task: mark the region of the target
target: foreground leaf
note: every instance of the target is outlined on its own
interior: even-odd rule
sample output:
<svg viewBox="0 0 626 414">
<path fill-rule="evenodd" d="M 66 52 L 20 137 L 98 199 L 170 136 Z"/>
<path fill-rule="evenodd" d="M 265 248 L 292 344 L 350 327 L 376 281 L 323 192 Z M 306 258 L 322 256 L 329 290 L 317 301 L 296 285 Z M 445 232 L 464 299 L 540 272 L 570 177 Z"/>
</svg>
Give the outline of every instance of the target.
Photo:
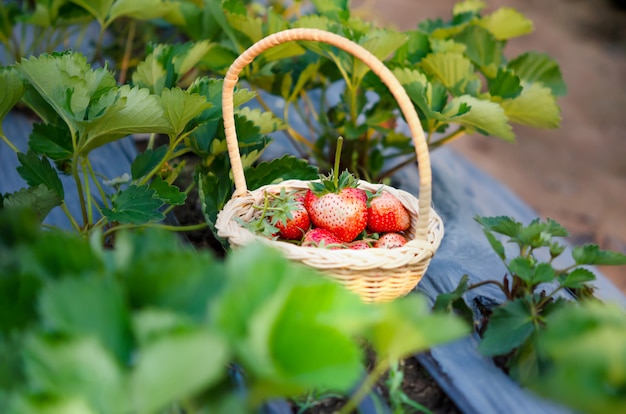
<svg viewBox="0 0 626 414">
<path fill-rule="evenodd" d="M 204 389 L 208 388 L 226 374 L 226 365 L 230 356 L 225 342 L 212 332 L 202 328 L 196 328 L 163 337 L 148 344 L 139 353 L 137 363 L 131 375 L 130 384 L 134 409 L 138 412 L 157 412 L 173 402 L 183 400 L 192 397 Z"/>
<path fill-rule="evenodd" d="M 87 278 L 69 278 L 46 286 L 42 291 L 39 302 L 39 306 L 44 326 L 54 332 L 64 333 L 79 336 L 83 335 L 95 337 L 122 362 L 126 362 L 130 356 L 131 342 L 129 319 L 128 311 L 123 303 L 124 299 L 119 286 L 111 280 L 106 280 L 98 276 Z"/>
<path fill-rule="evenodd" d="M 44 183 L 40 185 L 19 190 L 13 193 L 4 194 L 2 198 L 2 204 L 5 208 L 28 209 L 32 209 L 40 220 L 43 221 L 54 207 L 61 205 L 63 201 L 62 197 L 54 191 L 49 189 Z"/>
<path fill-rule="evenodd" d="M 81 395 L 96 412 L 126 412 L 128 402 L 125 379 L 120 367 L 117 362 L 95 338 L 86 336 L 69 339 L 55 338 L 51 336 L 39 335 L 30 338 L 24 350 L 25 367 L 30 384 L 35 388 L 54 395 Z"/>
<path fill-rule="evenodd" d="M 538 349 L 549 365 L 539 376 L 530 379 L 526 385 L 542 395 L 559 401 L 577 411 L 595 414 L 624 412 L 626 408 L 625 388 L 626 389 L 626 319 L 623 307 L 616 304 L 589 301 L 581 305 L 565 306 L 548 317 L 545 331 L 539 338 Z"/>
<path fill-rule="evenodd" d="M 367 336 L 378 353 L 383 356 L 392 360 L 396 360 L 404 358 L 412 353 L 420 352 L 434 346 L 461 338 L 470 332 L 470 326 L 454 315 L 449 314 L 431 313 L 424 296 L 418 295 L 409 295 L 389 303 L 381 304 L 383 315 L 373 326 Z"/>
</svg>

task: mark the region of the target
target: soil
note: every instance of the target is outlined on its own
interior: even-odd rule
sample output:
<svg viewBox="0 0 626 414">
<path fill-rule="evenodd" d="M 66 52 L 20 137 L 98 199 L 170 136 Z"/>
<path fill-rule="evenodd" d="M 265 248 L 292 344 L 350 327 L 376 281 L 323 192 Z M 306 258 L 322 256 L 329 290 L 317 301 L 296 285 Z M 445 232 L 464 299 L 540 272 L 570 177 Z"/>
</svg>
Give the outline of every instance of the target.
<svg viewBox="0 0 626 414">
<path fill-rule="evenodd" d="M 537 212 L 538 217 L 555 219 L 570 231 L 572 244 L 597 243 L 602 248 L 626 253 L 626 215 L 623 210 L 626 203 L 626 146 L 625 142 L 626 118 L 623 113 L 626 103 L 626 2 L 621 0 L 486 0 L 488 14 L 500 7 L 513 7 L 534 22 L 534 33 L 509 41 L 504 53 L 510 58 L 529 50 L 547 53 L 558 61 L 569 93 L 558 101 L 563 111 L 561 128 L 553 130 L 542 130 L 526 127 L 514 127 L 518 142 L 511 144 L 494 138 L 477 135 L 462 138 L 450 145 L 478 166 L 505 184 Z M 450 18 L 452 6 L 460 0 L 356 0 L 352 3 L 368 19 L 407 30 L 426 18 Z M 626 293 L 626 280 L 624 268 L 601 267 L 601 271 Z"/>
</svg>

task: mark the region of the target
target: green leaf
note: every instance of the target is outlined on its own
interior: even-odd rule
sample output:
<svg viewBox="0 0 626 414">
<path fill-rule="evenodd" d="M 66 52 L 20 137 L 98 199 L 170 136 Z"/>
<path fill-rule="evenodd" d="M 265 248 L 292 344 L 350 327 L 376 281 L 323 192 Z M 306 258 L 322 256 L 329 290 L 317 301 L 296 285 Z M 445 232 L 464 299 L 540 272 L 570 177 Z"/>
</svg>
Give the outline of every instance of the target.
<svg viewBox="0 0 626 414">
<path fill-rule="evenodd" d="M 520 231 L 523 225 L 512 218 L 507 216 L 485 217 L 476 216 L 474 219 L 476 221 L 480 224 L 487 230 L 491 231 L 508 236 L 512 238 L 518 237 Z"/>
<path fill-rule="evenodd" d="M 128 398 L 125 379 L 120 367 L 114 358 L 95 337 L 83 336 L 66 339 L 43 335 L 30 337 L 23 352 L 25 368 L 30 385 L 35 389 L 51 394 L 64 395 L 80 395 L 98 412 L 125 412 L 128 408 L 127 404 Z"/>
<path fill-rule="evenodd" d="M 77 4 L 86 10 L 103 26 L 112 5 L 115 0 L 72 0 L 72 2 Z"/>
<path fill-rule="evenodd" d="M 497 40 L 506 40 L 512 38 L 517 37 L 531 33 L 534 29 L 532 21 L 516 10 L 508 7 L 502 7 L 491 14 L 483 17 L 477 21 L 477 24 L 491 32 Z"/>
<path fill-rule="evenodd" d="M 43 398 L 38 394 L 30 395 L 23 394 L 14 396 L 11 406 L 10 412 L 17 414 L 56 414 L 60 413 L 69 414 L 98 414 L 98 411 L 82 398 L 74 396 L 47 396 Z"/>
<path fill-rule="evenodd" d="M 454 122 L 470 128 L 475 128 L 484 134 L 498 137 L 508 141 L 514 141 L 515 136 L 504 111 L 497 103 L 479 99 L 468 95 L 463 95 L 452 99 L 444 109 L 442 113 L 450 122 Z M 462 111 L 464 105 L 472 108 L 466 112 Z"/>
<path fill-rule="evenodd" d="M 225 376 L 229 353 L 225 342 L 217 335 L 205 329 L 199 328 L 171 334 L 155 340 L 146 345 L 140 352 L 134 369 L 131 375 L 130 383 L 134 412 L 158 412 L 171 404 L 194 396 L 204 389 L 208 388 Z"/>
<path fill-rule="evenodd" d="M 432 93 L 433 91 L 425 75 L 419 71 L 406 68 L 396 68 L 392 71 L 396 77 L 404 87 L 412 101 L 427 118 L 435 118 L 438 116 L 432 108 Z"/>
<path fill-rule="evenodd" d="M 575 410 L 594 414 L 623 412 L 626 408 L 623 390 L 626 383 L 626 356 L 623 351 L 626 347 L 626 319 L 623 307 L 619 304 L 588 301 L 580 305 L 564 306 L 548 317 L 545 331 L 541 336 L 537 344 L 538 353 L 550 362 L 549 369 L 528 381 L 527 385 L 540 394 L 570 406 Z"/>
<path fill-rule="evenodd" d="M 436 299 L 435 303 L 433 307 L 433 311 L 450 313 L 454 311 L 458 313 L 469 326 L 473 325 L 474 314 L 471 308 L 467 304 L 463 298 L 463 295 L 468 291 L 469 283 L 469 279 L 467 274 L 464 274 L 461 278 L 457 287 L 452 292 L 439 294 Z"/>
<path fill-rule="evenodd" d="M 510 61 L 506 67 L 513 70 L 522 80 L 531 83 L 539 82 L 551 90 L 554 95 L 559 96 L 564 96 L 567 92 L 567 88 L 562 76 L 558 63 L 551 57 L 544 53 L 530 51 L 523 54 Z"/>
<path fill-rule="evenodd" d="M 485 75 L 489 78 L 495 77 L 501 64 L 502 64 L 504 59 L 502 50 L 503 46 L 502 42 L 497 41 L 490 32 L 478 26 L 472 25 L 466 28 L 461 32 L 453 37 L 454 41 L 464 44 L 466 48 L 465 52 L 466 56 L 470 58 L 473 63 L 478 66 Z"/>
<path fill-rule="evenodd" d="M 567 274 L 564 279 L 561 280 L 561 285 L 564 287 L 574 289 L 579 289 L 584 287 L 584 284 L 592 281 L 596 279 L 595 274 L 589 270 L 584 268 L 576 268 Z"/>
<path fill-rule="evenodd" d="M 559 128 L 561 120 L 560 110 L 555 97 L 548 88 L 544 87 L 540 84 L 535 83 L 533 84 L 524 84 L 524 87 L 520 95 L 512 99 L 505 99 L 500 104 L 509 118 L 513 122 L 538 128 Z"/>
<path fill-rule="evenodd" d="M 348 18 L 350 14 L 349 1 L 347 0 L 310 0 L 319 14 L 330 17 L 334 19 L 342 20 Z"/>
<path fill-rule="evenodd" d="M 428 304 L 424 296 L 418 295 L 409 295 L 381 305 L 383 317 L 376 321 L 366 336 L 379 354 L 391 359 L 400 359 L 414 353 L 420 352 L 437 345 L 458 339 L 469 333 L 470 327 L 458 317 L 448 314 L 430 313 Z"/>
<path fill-rule="evenodd" d="M 160 49 L 158 47 L 142 61 L 138 63 L 136 69 L 133 73 L 132 78 L 133 84 L 143 88 L 148 88 L 152 92 L 159 95 L 165 87 L 170 85 L 166 85 L 167 81 L 168 73 L 167 69 L 163 66 L 156 55 L 156 51 Z"/>
<path fill-rule="evenodd" d="M 155 197 L 156 191 L 150 188 L 146 185 L 140 186 L 132 185 L 119 193 L 113 201 L 113 209 L 102 208 L 103 215 L 111 221 L 118 222 L 124 224 L 144 224 L 150 222 L 163 220 L 165 216 L 159 209 L 164 205 L 163 201 Z"/>
<path fill-rule="evenodd" d="M 110 8 L 106 21 L 106 25 L 108 25 L 120 17 L 126 17 L 141 20 L 149 20 L 164 16 L 171 8 L 168 3 L 161 0 L 115 0 Z"/>
<path fill-rule="evenodd" d="M 597 244 L 587 244 L 586 245 L 574 247 L 572 251 L 572 256 L 577 265 L 622 265 L 626 264 L 626 254 L 623 253 L 605 250 L 601 250 Z"/>
<path fill-rule="evenodd" d="M 178 88 L 164 89 L 161 94 L 161 104 L 162 102 L 165 117 L 169 122 L 172 128 L 174 136 L 178 136 L 183 132 L 190 121 L 212 106 L 212 104 L 208 102 L 204 96 L 193 93 L 188 93 Z"/>
<path fill-rule="evenodd" d="M 212 229 L 214 234 L 216 233 L 215 224 L 218 214 L 223 208 L 233 192 L 233 181 L 227 174 L 224 176 L 218 176 L 205 170 L 199 170 L 195 175 L 195 179 L 198 184 L 199 197 L 201 202 L 203 215 L 206 221 Z"/>
<path fill-rule="evenodd" d="M 35 187 L 41 184 L 43 184 L 62 198 L 64 197 L 64 191 L 63 186 L 56 170 L 51 165 L 46 157 L 39 158 L 35 153 L 30 150 L 26 154 L 22 153 L 17 154 L 20 165 L 16 169 L 18 173 L 30 186 Z"/>
<path fill-rule="evenodd" d="M 178 187 L 169 184 L 160 177 L 156 176 L 152 181 L 148 187 L 156 191 L 156 196 L 171 205 L 183 205 L 187 197 L 185 193 L 180 191 Z"/>
<path fill-rule="evenodd" d="M 35 123 L 29 138 L 28 146 L 37 153 L 48 157 L 56 161 L 71 159 L 73 152 L 73 146 L 70 133 L 65 124 L 56 126 L 51 124 Z"/>
<path fill-rule="evenodd" d="M 533 265 L 529 258 L 521 256 L 513 258 L 508 265 L 509 272 L 513 275 L 518 277 L 523 280 L 529 283 L 532 283 L 533 270 Z"/>
<path fill-rule="evenodd" d="M 556 273 L 554 269 L 551 264 L 547 263 L 540 263 L 535 267 L 532 278 L 532 283 L 535 284 L 550 282 L 556 278 Z"/>
<path fill-rule="evenodd" d="M 359 39 L 359 44 L 375 56 L 381 61 L 385 61 L 395 52 L 407 42 L 408 38 L 404 33 L 389 30 L 377 29 L 367 33 L 363 38 Z M 355 62 L 352 74 L 358 83 L 370 69 L 361 61 L 355 58 Z"/>
<path fill-rule="evenodd" d="M 92 70 L 85 56 L 77 53 L 63 53 L 65 54 L 50 55 L 44 54 L 40 56 L 22 60 L 17 66 L 18 70 L 37 94 L 63 119 L 73 133 L 78 132 L 79 122 L 84 119 L 92 98 L 97 98 L 105 92 L 115 87 L 115 77 L 105 68 Z M 36 99 L 31 99 L 27 102 L 37 105 L 32 108 L 38 113 L 43 109 Z"/>
<path fill-rule="evenodd" d="M 4 194 L 2 202 L 4 208 L 28 209 L 32 209 L 35 213 L 40 221 L 43 221 L 44 219 L 54 207 L 61 205 L 63 203 L 63 199 L 58 193 L 53 190 L 49 189 L 47 185 L 42 184 L 24 189 L 22 189 L 12 193 Z"/>
<path fill-rule="evenodd" d="M 470 60 L 460 53 L 443 52 L 441 53 L 432 53 L 422 59 L 422 65 L 425 71 L 438 79 L 447 89 L 457 88 L 461 87 L 467 81 L 474 76 L 474 72 L 472 64 Z"/>
<path fill-rule="evenodd" d="M 341 324 L 333 320 L 334 314 L 341 318 L 343 312 L 337 312 L 337 306 L 341 310 L 350 308 L 340 302 L 344 301 L 356 308 L 361 307 L 356 297 L 349 298 L 350 294 L 338 285 L 325 280 L 314 280 L 310 283 L 300 283 L 294 286 L 283 300 L 277 314 L 269 307 L 270 313 L 264 313 L 268 306 L 262 306 L 257 314 L 252 317 L 251 323 L 266 324 L 269 335 L 266 344 L 260 344 L 255 333 L 264 329 L 259 326 L 254 326 L 248 341 L 249 345 L 262 351 L 267 345 L 279 376 L 278 381 L 287 383 L 286 388 L 291 388 L 295 385 L 300 386 L 302 390 L 325 387 L 346 392 L 353 386 L 361 374 L 362 351 L 347 329 L 342 329 Z M 301 332 L 294 336 L 292 332 Z"/>
<path fill-rule="evenodd" d="M 250 45 L 256 42 L 262 38 L 263 38 L 263 20 L 259 17 L 247 14 L 243 14 L 226 13 L 228 24 L 235 30 L 241 33 L 246 37 L 246 42 L 243 44 Z"/>
<path fill-rule="evenodd" d="M 486 3 L 481 0 L 465 0 L 454 4 L 453 9 L 453 15 L 457 15 L 469 12 L 476 13 L 480 12 L 486 7 Z"/>
<path fill-rule="evenodd" d="M 199 251 L 181 247 L 177 238 L 170 232 L 153 230 L 139 234 L 121 232 L 117 234 L 115 255 L 119 263 L 117 270 L 126 287 L 129 300 L 134 308 L 155 308 L 171 310 L 199 321 L 205 319 L 207 303 L 219 292 L 224 281 L 224 269 L 207 250 Z"/>
<path fill-rule="evenodd" d="M 511 70 L 499 68 L 494 78 L 489 80 L 489 93 L 493 96 L 497 96 L 506 99 L 513 99 L 518 97 L 522 92 L 523 88 L 521 85 L 519 77 Z M 511 114 L 507 113 L 507 115 L 511 118 Z"/>
<path fill-rule="evenodd" d="M 500 258 L 500 259 L 505 260 L 506 256 L 504 246 L 502 242 L 495 237 L 491 231 L 484 229 L 483 231 L 488 241 L 493 249 Z"/>
<path fill-rule="evenodd" d="M 91 336 L 98 339 L 104 347 L 116 356 L 121 364 L 127 362 L 131 355 L 131 341 L 129 316 L 121 289 L 114 281 L 105 279 L 100 275 L 84 278 L 67 278 L 45 286 L 40 296 L 39 305 L 43 325 L 52 332 L 62 333 L 78 336 Z"/>
<path fill-rule="evenodd" d="M 273 113 L 269 112 L 263 112 L 259 109 L 252 109 L 249 107 L 243 107 L 243 108 L 236 110 L 236 114 L 245 118 L 259 128 L 259 134 L 269 134 L 276 131 L 286 129 L 287 125 L 282 119 L 275 117 Z"/>
<path fill-rule="evenodd" d="M 528 303 L 523 298 L 508 302 L 494 309 L 479 347 L 480 352 L 488 356 L 503 355 L 508 353 L 525 342 L 528 337 L 535 331 L 532 314 Z"/>
<path fill-rule="evenodd" d="M 318 168 L 310 164 L 305 160 L 293 156 L 285 155 L 283 157 L 274 159 L 271 161 L 259 163 L 257 166 L 245 169 L 247 186 L 251 191 L 263 185 L 270 184 L 274 184 L 288 179 L 313 180 L 319 178 L 319 172 Z"/>
<path fill-rule="evenodd" d="M 155 149 L 148 149 L 142 153 L 137 155 L 131 166 L 131 175 L 134 180 L 138 180 L 148 174 L 161 163 L 167 152 L 168 148 L 165 144 Z"/>
<path fill-rule="evenodd" d="M 134 133 L 171 133 L 172 129 L 168 121 L 164 116 L 164 111 L 157 96 L 153 95 L 146 89 L 132 88 L 127 84 L 104 95 L 94 105 L 95 116 L 86 121 L 80 122 L 83 138 L 79 146 L 79 150 L 82 154 L 86 154 L 95 148 Z"/>
<path fill-rule="evenodd" d="M 15 69 L 11 68 L 0 68 L 0 88 L 3 92 L 0 96 L 0 135 L 3 135 L 2 128 L 2 124 L 4 119 L 9 112 L 24 94 L 25 88 L 22 80 Z"/>
</svg>

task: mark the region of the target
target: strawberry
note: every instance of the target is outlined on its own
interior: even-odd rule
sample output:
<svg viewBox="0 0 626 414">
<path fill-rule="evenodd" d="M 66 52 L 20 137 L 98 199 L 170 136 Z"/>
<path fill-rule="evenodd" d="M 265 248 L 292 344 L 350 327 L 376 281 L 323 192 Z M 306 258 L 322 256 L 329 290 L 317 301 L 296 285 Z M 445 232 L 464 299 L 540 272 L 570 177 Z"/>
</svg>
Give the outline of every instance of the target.
<svg viewBox="0 0 626 414">
<path fill-rule="evenodd" d="M 332 233 L 325 229 L 321 228 L 312 228 L 305 234 L 301 245 L 305 247 L 317 247 L 331 249 L 339 249 L 343 248 L 341 241 Z"/>
<path fill-rule="evenodd" d="M 379 193 L 375 193 L 369 200 L 367 229 L 371 232 L 383 233 L 384 232 L 399 232 L 407 230 L 410 224 L 410 217 L 409 213 L 399 200 L 389 192 L 384 191 Z"/>
<path fill-rule="evenodd" d="M 303 236 L 310 227 L 310 219 L 308 213 L 304 207 L 303 203 L 304 197 L 302 194 L 298 194 L 292 199 L 293 203 L 283 210 L 277 210 L 270 220 L 275 221 L 274 225 L 278 229 L 280 238 L 281 237 L 288 240 L 301 240 Z"/>
<path fill-rule="evenodd" d="M 250 230 L 270 238 L 280 237 L 287 240 L 301 240 L 303 236 L 310 227 L 310 220 L 307 212 L 303 204 L 304 195 L 295 190 L 288 193 L 283 187 L 279 194 L 267 191 L 264 195 L 264 204 L 260 206 L 256 205 L 252 207 L 262 211 L 261 216 L 245 224 Z"/>
<path fill-rule="evenodd" d="M 367 241 L 363 240 L 357 240 L 346 245 L 349 249 L 358 250 L 367 249 L 371 248 L 371 246 Z"/>
<path fill-rule="evenodd" d="M 317 227 L 325 229 L 331 232 L 343 242 L 351 242 L 364 230 L 367 224 L 367 195 L 364 190 L 356 188 L 357 182 L 353 175 L 346 171 L 337 178 L 333 171 L 328 177 L 324 177 L 318 182 L 312 183 L 305 196 L 304 204 L 309 214 L 312 223 Z"/>
<path fill-rule="evenodd" d="M 386 233 L 381 236 L 377 241 L 374 246 L 376 248 L 388 248 L 388 249 L 401 247 L 408 242 L 407 241 L 406 237 L 399 233 L 391 232 L 393 233 Z"/>
</svg>

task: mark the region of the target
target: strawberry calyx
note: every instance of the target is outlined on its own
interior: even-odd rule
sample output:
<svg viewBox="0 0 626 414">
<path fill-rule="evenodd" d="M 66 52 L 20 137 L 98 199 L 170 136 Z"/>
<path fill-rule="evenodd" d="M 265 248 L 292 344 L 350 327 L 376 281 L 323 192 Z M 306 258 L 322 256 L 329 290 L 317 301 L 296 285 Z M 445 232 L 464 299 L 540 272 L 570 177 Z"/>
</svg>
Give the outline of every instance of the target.
<svg viewBox="0 0 626 414">
<path fill-rule="evenodd" d="M 288 225 L 289 220 L 294 219 L 295 215 L 304 210 L 302 200 L 304 196 L 296 190 L 286 191 L 285 188 L 281 188 L 279 193 L 265 191 L 263 198 L 263 205 L 253 205 L 252 208 L 262 211 L 258 217 L 243 224 L 252 231 L 273 239 L 277 238 L 278 234 Z M 301 236 L 304 234 L 305 228 Z"/>
</svg>

